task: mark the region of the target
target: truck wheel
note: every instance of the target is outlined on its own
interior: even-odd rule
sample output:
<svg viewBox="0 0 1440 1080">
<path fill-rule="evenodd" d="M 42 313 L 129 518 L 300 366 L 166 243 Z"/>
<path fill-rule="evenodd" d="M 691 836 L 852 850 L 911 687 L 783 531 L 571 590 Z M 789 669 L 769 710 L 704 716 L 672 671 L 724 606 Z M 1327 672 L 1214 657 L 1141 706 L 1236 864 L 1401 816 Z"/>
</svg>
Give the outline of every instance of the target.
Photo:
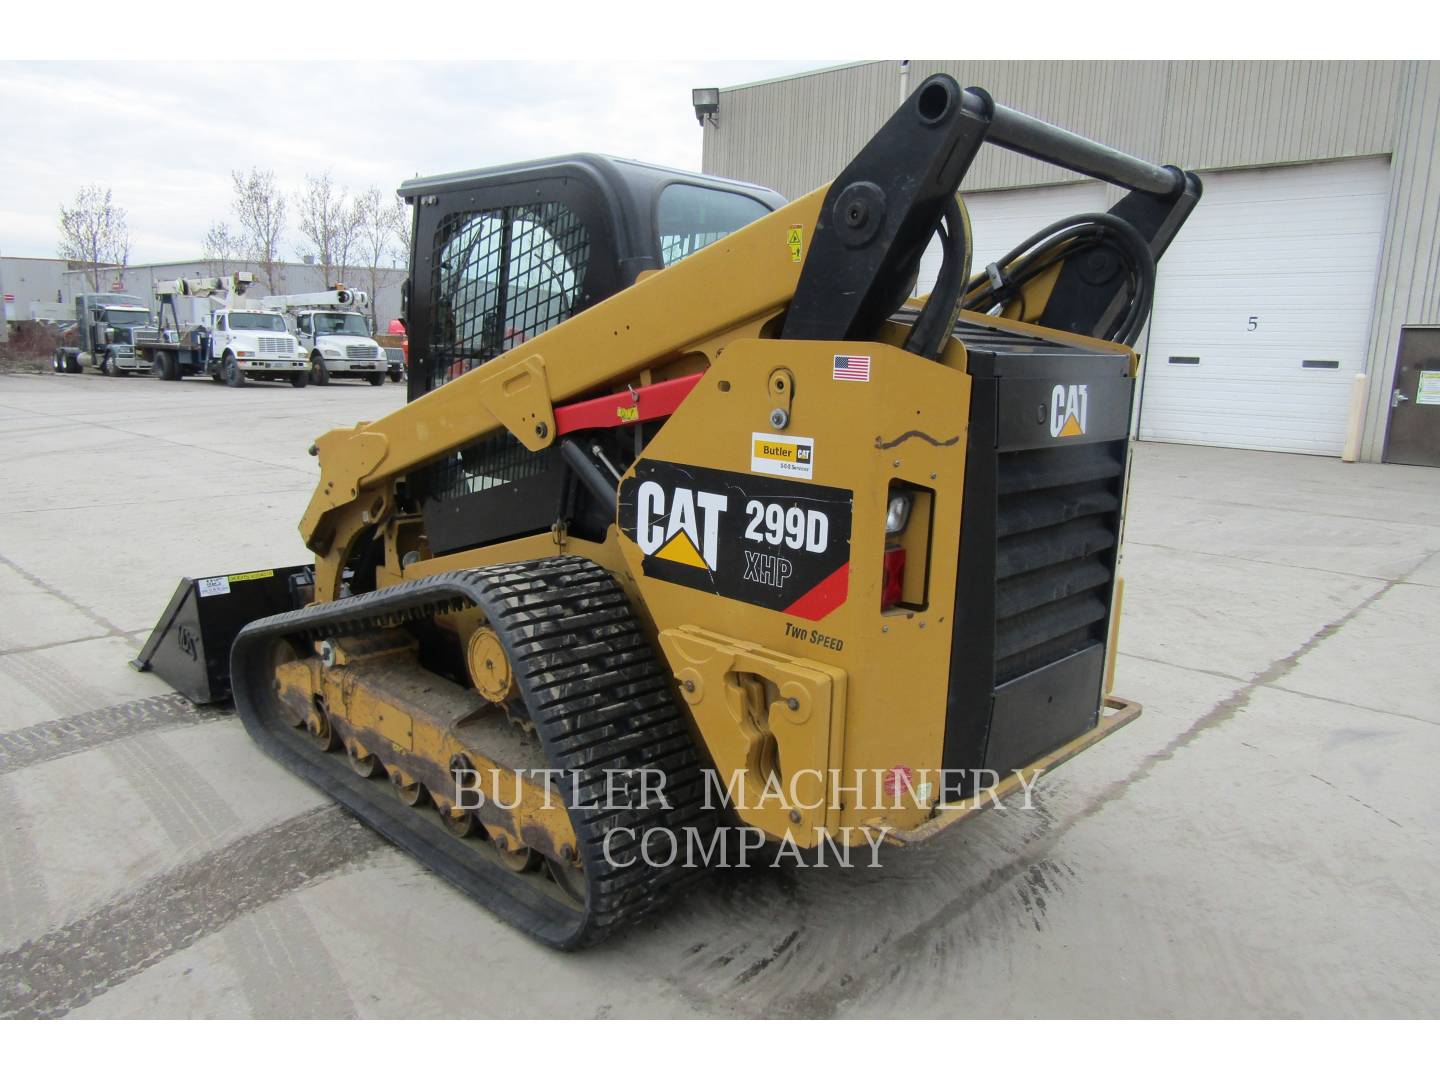
<svg viewBox="0 0 1440 1080">
<path fill-rule="evenodd" d="M 159 377 L 166 381 L 180 381 L 180 373 L 177 354 L 167 352 L 163 352 L 156 355 L 156 361 L 159 365 Z"/>
<path fill-rule="evenodd" d="M 393 371 L 389 373 L 390 382 L 399 383 L 403 376 L 401 371 Z"/>
<path fill-rule="evenodd" d="M 310 380 L 308 372 L 296 372 L 290 379 L 292 385 L 296 388 L 303 388 L 307 386 Z"/>
<path fill-rule="evenodd" d="M 330 375 L 322 357 L 317 354 L 312 357 L 310 379 L 311 384 L 322 386 L 328 385 L 330 381 Z"/>
<path fill-rule="evenodd" d="M 375 374 L 367 375 L 367 379 L 372 386 L 382 386 L 385 380 L 385 376 L 382 372 Z"/>
<path fill-rule="evenodd" d="M 223 377 L 226 384 L 234 389 L 243 386 L 245 381 L 244 372 L 239 368 L 236 358 L 231 354 L 227 353 L 223 360 Z"/>
</svg>

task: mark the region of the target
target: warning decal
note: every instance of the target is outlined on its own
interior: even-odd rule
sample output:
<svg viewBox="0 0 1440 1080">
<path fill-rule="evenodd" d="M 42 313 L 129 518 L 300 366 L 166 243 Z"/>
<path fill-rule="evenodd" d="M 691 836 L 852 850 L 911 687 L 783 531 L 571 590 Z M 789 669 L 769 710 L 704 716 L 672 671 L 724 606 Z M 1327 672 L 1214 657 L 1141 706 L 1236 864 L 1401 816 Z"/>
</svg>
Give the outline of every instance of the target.
<svg viewBox="0 0 1440 1080">
<path fill-rule="evenodd" d="M 803 230 L 802 225 L 791 225 L 787 231 L 787 241 L 793 263 L 798 263 L 802 261 L 803 245 Z"/>
<path fill-rule="evenodd" d="M 232 583 L 244 581 L 264 579 L 274 577 L 274 569 L 263 570 L 229 575 L 227 580 Z"/>
<path fill-rule="evenodd" d="M 198 595 L 204 597 L 229 594 L 231 590 L 229 580 L 224 576 L 200 579 L 197 581 Z"/>
</svg>

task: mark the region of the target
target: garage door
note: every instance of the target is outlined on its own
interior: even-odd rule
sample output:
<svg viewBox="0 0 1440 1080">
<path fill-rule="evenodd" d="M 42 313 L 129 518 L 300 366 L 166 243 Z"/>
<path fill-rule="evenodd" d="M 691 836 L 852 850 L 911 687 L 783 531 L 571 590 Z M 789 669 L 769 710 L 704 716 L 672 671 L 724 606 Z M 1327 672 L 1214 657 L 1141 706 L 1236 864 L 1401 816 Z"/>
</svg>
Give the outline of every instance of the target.
<svg viewBox="0 0 1440 1080">
<path fill-rule="evenodd" d="M 1006 253 L 1029 236 L 1062 218 L 1076 213 L 1105 210 L 1106 204 L 1103 184 L 1082 183 L 999 192 L 990 192 L 963 196 L 971 218 L 974 249 L 971 272 L 977 272 Z M 933 242 L 923 258 L 917 282 L 917 295 L 927 293 L 932 289 L 940 268 L 942 255 L 938 242 Z"/>
<path fill-rule="evenodd" d="M 1202 175 L 1205 195 L 1162 261 L 1148 341 L 1139 428 L 1140 438 L 1233 447 L 1334 455 L 1342 451 L 1352 377 L 1363 370 L 1389 183 L 1388 164 L 1384 158 Z"/>
</svg>

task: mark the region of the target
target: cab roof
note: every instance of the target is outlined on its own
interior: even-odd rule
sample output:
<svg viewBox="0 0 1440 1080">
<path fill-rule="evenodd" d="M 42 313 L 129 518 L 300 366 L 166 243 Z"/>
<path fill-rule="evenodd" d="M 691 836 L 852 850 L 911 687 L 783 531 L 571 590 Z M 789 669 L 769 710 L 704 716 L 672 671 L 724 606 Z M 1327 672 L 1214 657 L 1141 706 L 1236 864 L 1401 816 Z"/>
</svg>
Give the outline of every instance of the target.
<svg viewBox="0 0 1440 1080">
<path fill-rule="evenodd" d="M 616 233 L 617 255 L 621 261 L 637 256 L 650 256 L 654 247 L 653 228 L 660 191 L 670 184 L 681 183 L 747 196 L 773 212 L 788 203 L 778 192 L 762 186 L 628 159 L 592 153 L 581 153 L 410 179 L 402 184 L 397 192 L 410 203 L 425 196 L 531 182 L 551 178 L 581 179 L 590 185 L 603 202 Z"/>
<path fill-rule="evenodd" d="M 657 187 L 677 180 L 712 188 L 734 191 L 757 199 L 772 209 L 778 209 L 788 201 L 777 192 L 760 185 L 617 157 L 587 152 L 413 178 L 402 183 L 397 193 L 408 200 L 420 195 L 532 179 L 566 173 L 582 173 L 598 181 L 602 187 L 629 188 L 648 196 Z"/>
</svg>

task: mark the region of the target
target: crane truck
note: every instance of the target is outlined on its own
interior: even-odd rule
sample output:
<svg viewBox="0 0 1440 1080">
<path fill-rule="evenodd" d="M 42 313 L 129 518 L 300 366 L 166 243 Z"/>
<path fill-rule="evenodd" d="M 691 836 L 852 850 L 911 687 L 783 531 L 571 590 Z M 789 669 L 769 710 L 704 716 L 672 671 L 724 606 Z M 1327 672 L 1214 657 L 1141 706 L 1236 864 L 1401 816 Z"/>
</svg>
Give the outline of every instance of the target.
<svg viewBox="0 0 1440 1080">
<path fill-rule="evenodd" d="M 358 378 L 377 386 L 384 383 L 389 364 L 385 351 L 370 334 L 364 315 L 354 308 L 363 307 L 368 299 L 366 293 L 337 284 L 333 289 L 319 292 L 271 296 L 258 301 L 264 309 L 283 313 L 293 321 L 295 335 L 308 358 L 310 382 L 326 386 L 332 378 Z"/>
<path fill-rule="evenodd" d="M 545 944 L 576 949 L 645 917 L 751 838 L 813 853 L 874 842 L 923 844 L 1119 730 L 1141 710 L 1111 693 L 1122 593 L 1119 577 L 1139 339 L 1155 297 L 1156 265 L 1202 195 L 1195 174 L 1145 161 L 998 104 L 985 92 L 937 74 L 924 81 L 830 184 L 792 202 L 754 186 L 589 154 L 409 181 L 400 190 L 413 207 L 408 404 L 384 417 L 318 436 L 319 481 L 299 529 L 315 563 L 183 581 L 137 661 L 199 701 L 230 695 L 248 732 L 269 754 L 455 885 Z M 1125 189 L 1107 212 L 1075 214 L 1039 231 L 972 276 L 972 232 L 958 188 L 986 142 Z M 928 241 L 938 234 L 944 251 L 938 281 L 923 303 L 908 298 Z"/>
<path fill-rule="evenodd" d="M 267 310 L 244 298 L 255 281 L 248 271 L 225 276 L 156 282 L 155 293 L 160 303 L 159 328 L 140 335 L 137 345 L 143 363 L 158 377 L 171 382 L 187 375 L 208 374 L 215 380 L 237 388 L 248 378 L 265 381 L 288 381 L 298 388 L 309 384 L 309 368 L 304 353 L 279 313 Z"/>
</svg>

